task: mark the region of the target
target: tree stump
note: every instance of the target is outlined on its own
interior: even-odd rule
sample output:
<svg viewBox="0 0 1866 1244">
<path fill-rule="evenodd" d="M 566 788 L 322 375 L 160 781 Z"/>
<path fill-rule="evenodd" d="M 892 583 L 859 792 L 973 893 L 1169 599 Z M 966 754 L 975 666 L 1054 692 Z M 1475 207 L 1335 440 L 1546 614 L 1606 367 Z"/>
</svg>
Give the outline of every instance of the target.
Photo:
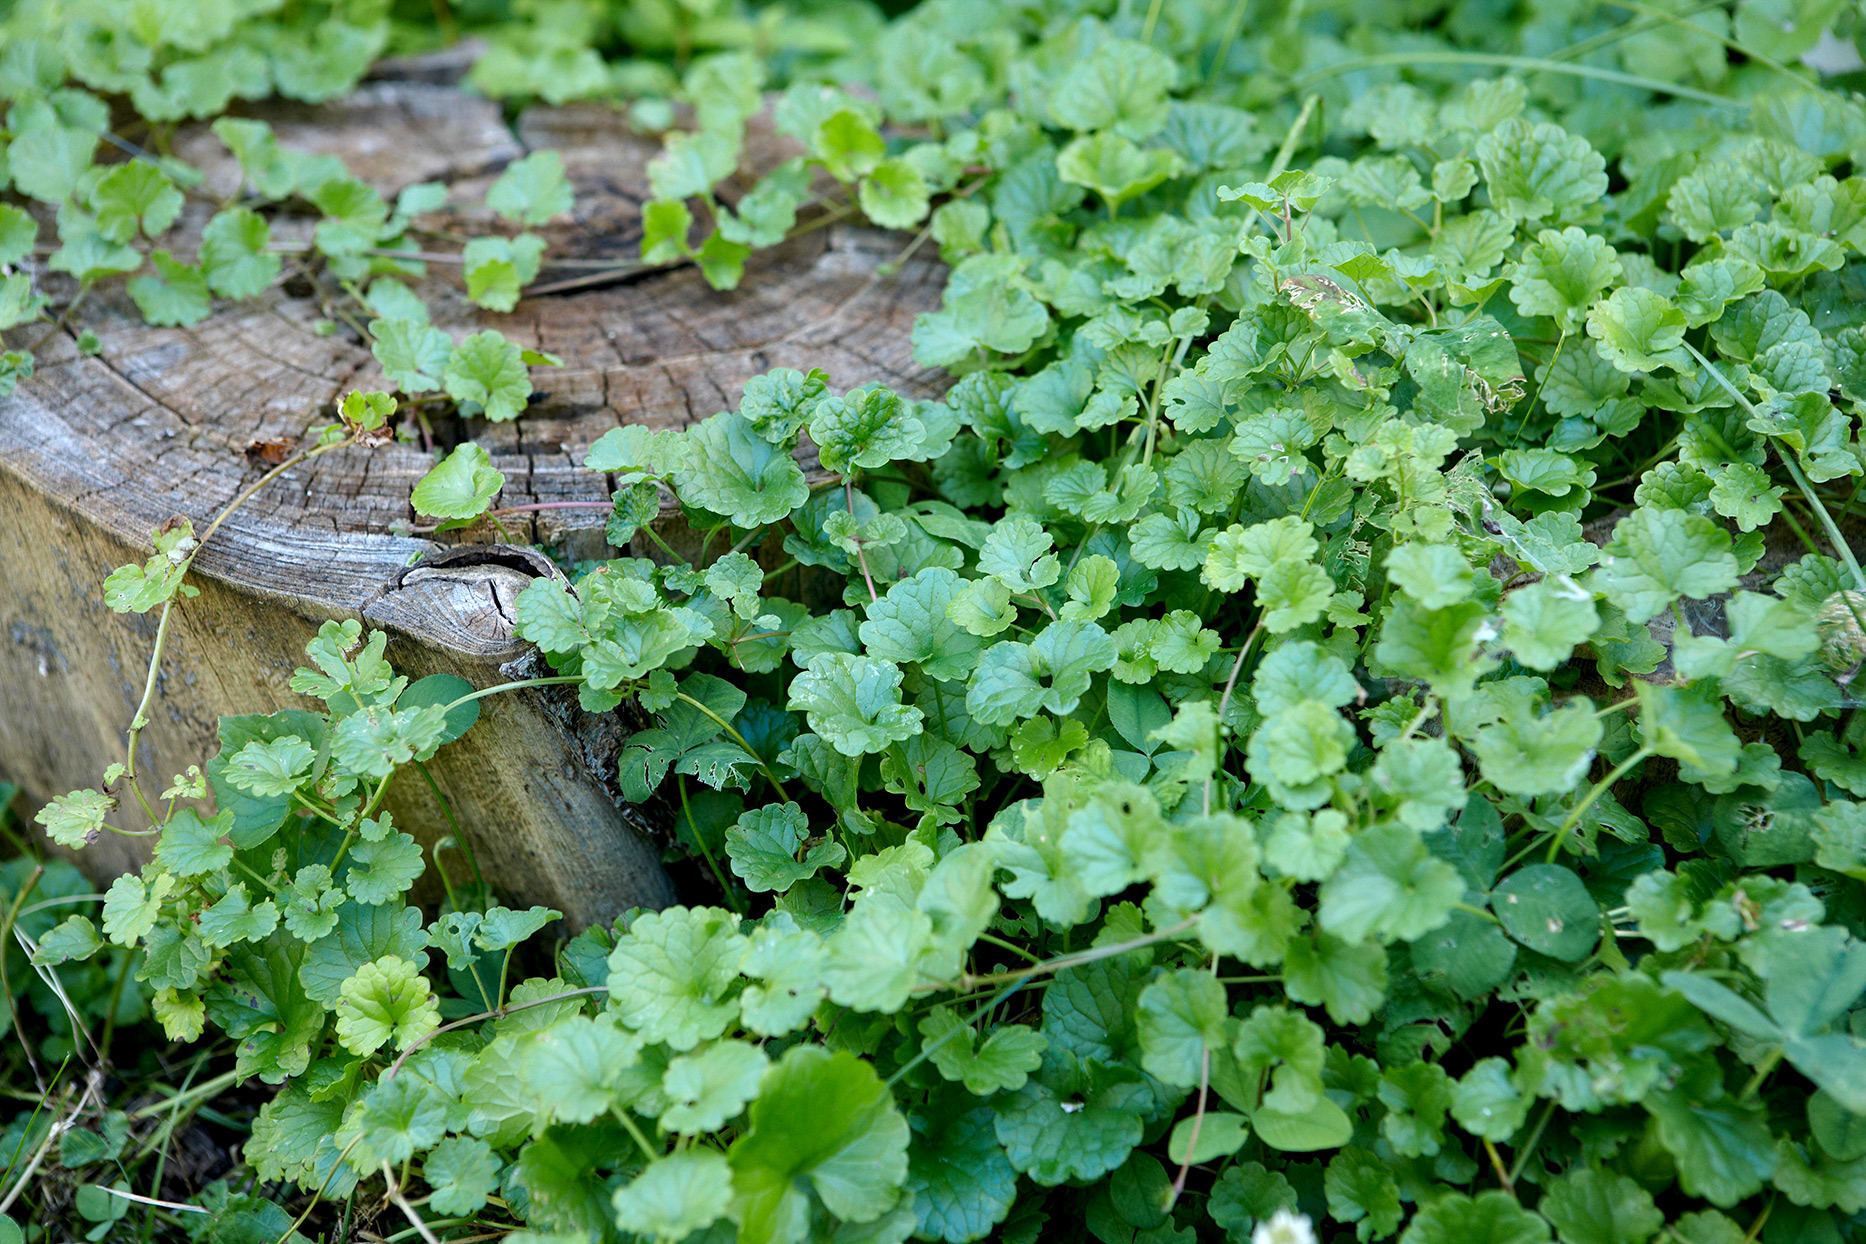
<svg viewBox="0 0 1866 1244">
<path fill-rule="evenodd" d="M 562 369 L 535 369 L 533 405 L 516 423 L 439 428 L 437 452 L 462 439 L 478 440 L 509 480 L 500 505 L 605 499 L 605 480 L 579 467 L 588 444 L 619 423 L 678 428 L 736 404 L 746 378 L 775 366 L 825 367 L 842 386 L 875 379 L 917 396 L 937 391 L 938 379 L 913 363 L 908 339 L 914 313 L 937 305 L 941 267 L 922 259 L 880 276 L 900 237 L 836 224 L 810 232 L 753 262 L 739 292 L 714 293 L 691 267 L 592 280 L 593 260 L 630 261 L 638 252 L 646 161 L 659 149 L 606 107 L 532 108 L 507 127 L 496 104 L 431 81 L 375 81 L 330 106 L 258 108 L 285 146 L 335 154 L 387 196 L 418 180 L 447 182 L 450 208 L 422 223 L 467 234 L 494 230 L 482 196 L 501 166 L 533 149 L 557 148 L 578 192 L 573 218 L 544 230 L 552 249 L 539 283 L 576 289 L 527 298 L 507 317 L 483 313 L 466 301 L 457 269 L 434 264 L 419 290 L 454 337 L 486 327 L 564 360 Z M 379 367 L 358 332 L 338 323 L 287 263 L 287 278 L 256 300 L 223 305 L 193 329 L 148 328 L 120 287 L 93 290 L 70 326 L 39 345 L 37 373 L 0 405 L 0 614 L 0 773 L 23 785 L 28 813 L 54 794 L 99 783 L 142 692 L 157 617 L 109 613 L 99 586 L 111 567 L 149 555 L 149 531 L 177 513 L 201 527 L 260 473 L 246 447 L 275 437 L 300 447 L 350 389 L 379 387 Z M 215 753 L 217 716 L 305 706 L 287 682 L 321 621 L 353 617 L 391 634 L 391 660 L 412 677 L 448 672 L 485 687 L 527 654 L 513 634 L 512 599 L 549 559 L 507 546 L 450 547 L 411 535 L 410 489 L 437 457 L 417 444 L 332 452 L 263 489 L 201 550 L 192 579 L 202 594 L 178 606 L 137 768 L 156 784 Z M 632 905 L 671 902 L 653 818 L 617 796 L 613 762 L 628 725 L 580 713 L 563 687 L 501 695 L 485 703 L 480 725 L 429 765 L 494 887 L 511 901 L 553 905 L 579 927 Z M 176 152 L 208 174 L 166 247 L 189 256 L 215 198 L 237 187 L 238 166 L 205 128 L 180 135 Z M 508 530 L 583 558 L 609 556 L 600 509 L 540 511 Z M 450 830 L 432 791 L 405 774 L 387 803 L 399 823 L 430 843 Z M 107 836 L 78 861 L 101 879 L 146 858 L 148 840 Z M 308 238 L 311 219 L 275 218 L 274 239 Z M 788 153 L 768 130 L 747 144 L 774 159 Z M 103 348 L 88 357 L 75 344 L 78 330 L 93 331 Z M 37 341 L 44 325 L 9 333 L 13 348 Z"/>
</svg>

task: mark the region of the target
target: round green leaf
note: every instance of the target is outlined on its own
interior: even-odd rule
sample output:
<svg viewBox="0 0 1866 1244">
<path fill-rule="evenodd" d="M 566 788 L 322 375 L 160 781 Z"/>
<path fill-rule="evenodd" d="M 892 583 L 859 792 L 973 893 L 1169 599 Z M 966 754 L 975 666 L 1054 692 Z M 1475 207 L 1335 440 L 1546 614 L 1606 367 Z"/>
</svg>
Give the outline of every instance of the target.
<svg viewBox="0 0 1866 1244">
<path fill-rule="evenodd" d="M 1243 1145 L 1249 1134 L 1248 1120 L 1241 1114 L 1209 1111 L 1197 1123 L 1195 1140 L 1195 1117 L 1183 1119 L 1175 1125 L 1168 1141 L 1168 1155 L 1173 1162 L 1197 1165 L 1237 1152 Z"/>
<path fill-rule="evenodd" d="M 1520 869 L 1503 880 L 1492 893 L 1491 904 L 1505 930 L 1521 945 L 1564 962 L 1578 962 L 1591 952 L 1600 938 L 1600 915 L 1598 906 L 1577 874 L 1559 865 L 1537 864 Z"/>
</svg>

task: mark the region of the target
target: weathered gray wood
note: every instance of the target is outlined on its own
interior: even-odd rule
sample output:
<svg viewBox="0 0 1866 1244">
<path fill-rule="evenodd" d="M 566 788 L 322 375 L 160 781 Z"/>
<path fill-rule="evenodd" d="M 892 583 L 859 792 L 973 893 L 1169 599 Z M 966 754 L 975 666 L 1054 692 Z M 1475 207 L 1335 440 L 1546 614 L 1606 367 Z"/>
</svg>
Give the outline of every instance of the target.
<svg viewBox="0 0 1866 1244">
<path fill-rule="evenodd" d="M 40 346 L 36 375 L 0 404 L 0 773 L 23 784 L 30 807 L 62 791 L 98 783 L 141 692 L 155 621 L 106 611 L 98 585 L 112 566 L 147 556 L 149 530 L 178 513 L 201 526 L 260 473 L 243 452 L 252 441 L 276 437 L 301 446 L 347 390 L 377 386 L 380 368 L 353 330 L 318 331 L 335 309 L 288 279 L 258 300 L 225 306 L 193 329 L 148 328 L 120 290 L 92 292 L 73 326 Z M 675 269 L 569 295 L 528 298 L 510 317 L 486 314 L 466 303 L 457 272 L 437 264 L 421 287 L 440 325 L 457 335 L 489 326 L 565 360 L 563 369 L 533 372 L 539 394 L 523 419 L 494 427 L 475 420 L 454 431 L 483 443 L 509 479 L 501 504 L 602 499 L 606 481 L 577 467 L 589 442 L 620 422 L 679 427 L 736 403 L 745 379 L 773 366 L 826 367 L 840 384 L 876 379 L 919 394 L 937 383 L 910 359 L 911 317 L 937 303 L 939 265 L 915 260 L 885 279 L 875 272 L 902 244 L 896 236 L 831 225 L 755 261 L 740 292 L 712 292 L 693 269 Z M 392 633 L 391 658 L 412 676 L 445 671 L 488 686 L 525 648 L 511 637 L 510 601 L 532 573 L 521 560 L 402 573 L 437 545 L 413 535 L 409 490 L 435 459 L 416 444 L 334 452 L 283 477 L 246 504 L 200 554 L 195 578 L 204 592 L 179 610 L 138 767 L 158 782 L 213 753 L 216 716 L 303 705 L 286 684 L 305 642 L 325 618 L 358 618 Z M 432 766 L 492 880 L 512 899 L 557 905 L 577 924 L 671 898 L 647 823 L 614 795 L 613 756 L 622 727 L 579 714 L 566 693 L 528 692 L 492 700 L 478 727 Z M 547 228 L 554 258 L 633 257 L 653 142 L 630 134 L 616 111 L 594 107 L 531 110 L 508 130 L 495 105 L 441 85 L 384 81 L 323 108 L 276 108 L 267 114 L 286 145 L 339 154 L 387 193 L 416 180 L 447 181 L 453 207 L 422 223 L 464 235 L 495 227 L 479 203 L 500 166 L 531 148 L 558 147 L 578 189 L 575 217 Z M 506 522 L 515 535 L 603 556 L 600 511 L 557 510 Z M 398 821 L 431 842 L 448 829 L 426 785 L 412 773 L 389 800 Z M 192 132 L 177 145 L 224 192 L 233 173 L 211 136 Z M 100 875 L 134 864 L 144 841 L 112 838 L 85 854 Z M 212 203 L 192 203 L 169 248 L 188 255 Z M 87 358 L 75 347 L 75 329 L 93 330 L 103 349 Z M 279 219 L 274 238 L 306 236 L 309 221 Z M 590 269 L 547 265 L 543 280 L 582 276 Z M 8 334 L 15 348 L 45 332 L 37 326 Z M 756 140 L 774 158 L 781 145 L 767 134 Z"/>
</svg>

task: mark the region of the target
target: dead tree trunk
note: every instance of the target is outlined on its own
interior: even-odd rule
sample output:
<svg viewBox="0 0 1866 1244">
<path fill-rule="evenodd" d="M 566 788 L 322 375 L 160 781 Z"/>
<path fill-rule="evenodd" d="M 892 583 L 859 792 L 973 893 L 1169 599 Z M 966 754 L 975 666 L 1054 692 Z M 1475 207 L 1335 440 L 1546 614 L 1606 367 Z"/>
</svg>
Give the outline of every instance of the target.
<svg viewBox="0 0 1866 1244">
<path fill-rule="evenodd" d="M 148 531 L 178 513 L 201 526 L 260 474 L 244 450 L 273 437 L 301 446 L 349 389 L 378 387 L 379 368 L 359 334 L 288 268 L 288 278 L 261 299 L 225 306 L 192 329 L 148 328 L 121 292 L 93 291 L 72 323 L 38 348 L 38 372 L 0 407 L 0 774 L 23 785 L 29 810 L 56 793 L 98 783 L 141 693 L 155 617 L 115 616 L 102 606 L 100 582 L 113 566 L 148 556 Z M 490 326 L 565 363 L 534 372 L 534 405 L 514 424 L 461 421 L 436 429 L 439 451 L 464 438 L 484 444 L 509 481 L 500 505 L 606 498 L 605 480 L 579 468 L 584 447 L 613 425 L 682 426 L 737 403 L 744 380 L 773 366 L 824 367 L 844 386 L 873 378 L 916 394 L 934 388 L 907 345 L 913 314 L 937 303 L 938 265 L 913 261 L 885 279 L 876 270 L 901 247 L 899 237 L 834 225 L 806 234 L 753 265 L 739 293 L 714 293 L 693 269 L 664 270 L 526 299 L 510 317 L 482 313 L 465 301 L 457 271 L 435 264 L 421 288 L 441 326 L 459 334 Z M 157 782 L 214 753 L 217 716 L 304 706 L 286 683 L 322 620 L 353 617 L 392 633 L 391 658 L 407 674 L 453 673 L 484 687 L 526 651 L 512 635 L 511 599 L 548 561 L 490 547 L 433 565 L 440 544 L 410 535 L 409 491 L 436 455 L 402 444 L 329 454 L 273 483 L 239 511 L 199 555 L 194 580 L 203 593 L 179 608 L 137 766 Z M 579 925 L 671 899 L 651 818 L 615 796 L 614 754 L 627 727 L 578 714 L 572 697 L 534 690 L 489 701 L 478 727 L 430 765 L 494 886 L 513 901 L 550 903 Z M 594 259 L 627 263 L 637 252 L 651 141 L 630 134 L 619 112 L 594 106 L 529 110 L 508 130 L 496 105 L 442 85 L 381 81 L 334 105 L 266 111 L 285 145 L 334 153 L 387 194 L 418 180 L 447 181 L 454 205 L 437 228 L 486 232 L 483 192 L 500 167 L 529 149 L 558 148 L 577 188 L 575 219 L 552 227 L 544 284 L 590 278 Z M 507 529 L 583 558 L 607 556 L 601 510 L 544 510 Z M 450 829 L 420 778 L 400 781 L 388 804 L 400 823 L 431 843 Z M 237 166 L 204 130 L 177 144 L 219 194 L 237 184 Z M 109 839 L 81 861 L 101 876 L 135 865 L 142 840 Z M 15 349 L 46 332 L 31 326 L 8 335 Z M 92 356 L 76 348 L 85 328 L 102 344 Z M 186 234 L 164 240 L 180 255 L 194 249 Z M 294 221 L 277 220 L 274 238 L 291 238 Z M 197 231 L 212 205 L 188 212 Z"/>
</svg>

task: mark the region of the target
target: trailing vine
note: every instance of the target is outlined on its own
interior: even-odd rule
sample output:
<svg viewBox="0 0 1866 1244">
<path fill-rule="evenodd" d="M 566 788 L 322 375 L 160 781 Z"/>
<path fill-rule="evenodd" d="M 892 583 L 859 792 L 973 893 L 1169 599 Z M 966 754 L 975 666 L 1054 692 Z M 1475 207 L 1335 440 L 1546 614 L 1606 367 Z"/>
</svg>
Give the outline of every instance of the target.
<svg viewBox="0 0 1866 1244">
<path fill-rule="evenodd" d="M 1035 1239 L 1472 1244 L 1857 1240 L 1866 1232 L 1866 740 L 1851 686 L 1866 655 L 1866 586 L 1853 548 L 1863 456 L 1866 109 L 1796 64 L 1837 16 L 1829 6 L 1539 8 L 1503 18 L 1216 3 L 986 5 L 935 1 L 891 22 L 856 60 L 812 60 L 786 15 L 764 43 L 705 6 L 623 6 L 613 28 L 557 41 L 547 13 L 504 34 L 476 80 L 542 96 L 540 63 L 664 123 L 689 106 L 650 171 L 644 262 L 692 261 L 723 288 L 813 206 L 907 231 L 951 266 L 942 305 L 912 331 L 916 361 L 956 377 L 940 398 L 784 368 L 751 379 L 737 405 L 680 432 L 618 427 L 589 447 L 584 465 L 613 479 L 608 558 L 521 594 L 516 623 L 554 673 L 490 688 L 398 676 L 357 623 L 326 623 L 291 686 L 318 707 L 221 721 L 221 752 L 153 797 L 128 762 L 38 814 L 54 841 L 82 850 L 131 802 L 153 822 L 154 860 L 95 896 L 14 875 L 6 921 L 44 982 L 101 964 L 179 1040 L 231 1039 L 237 1079 L 276 1085 L 242 1152 L 252 1184 L 215 1187 L 204 1240 L 288 1239 L 333 1204 L 381 1206 L 421 1239 L 856 1241 Z M 430 916 L 407 897 L 433 861 L 380 810 L 386 791 L 522 686 L 569 684 L 589 712 L 633 701 L 655 721 L 627 739 L 615 779 L 630 800 L 665 796 L 710 888 L 547 944 L 557 913 L 506 909 L 476 876 Z M 319 187 L 329 271 L 364 303 L 394 392 L 352 394 L 306 455 L 378 442 L 406 399 L 438 388 L 494 417 L 523 405 L 515 345 L 430 338 L 410 293 L 356 284 L 420 210 L 351 213 Z M 460 527 L 496 515 L 503 477 L 470 441 L 441 459 L 413 493 L 421 514 Z M 113 609 L 170 616 L 203 539 L 178 524 L 105 586 Z M 560 172 L 544 160 L 508 174 L 493 206 L 530 225 L 565 207 Z M 747 124 L 766 104 L 796 153 L 728 203 Z M 535 250 L 503 238 L 477 296 L 522 290 Z M 14 1200 L 60 1138 L 29 1120 L 19 1130 Z M 656 528 L 676 512 L 705 551 L 683 558 Z M 606 62 L 614 31 L 667 63 Z M 90 1040 L 85 1014 L 53 1001 L 71 1047 Z M 664 44 L 626 32 L 643 13 L 670 15 Z M 145 201 L 84 189 L 99 220 L 135 205 Z"/>
</svg>

